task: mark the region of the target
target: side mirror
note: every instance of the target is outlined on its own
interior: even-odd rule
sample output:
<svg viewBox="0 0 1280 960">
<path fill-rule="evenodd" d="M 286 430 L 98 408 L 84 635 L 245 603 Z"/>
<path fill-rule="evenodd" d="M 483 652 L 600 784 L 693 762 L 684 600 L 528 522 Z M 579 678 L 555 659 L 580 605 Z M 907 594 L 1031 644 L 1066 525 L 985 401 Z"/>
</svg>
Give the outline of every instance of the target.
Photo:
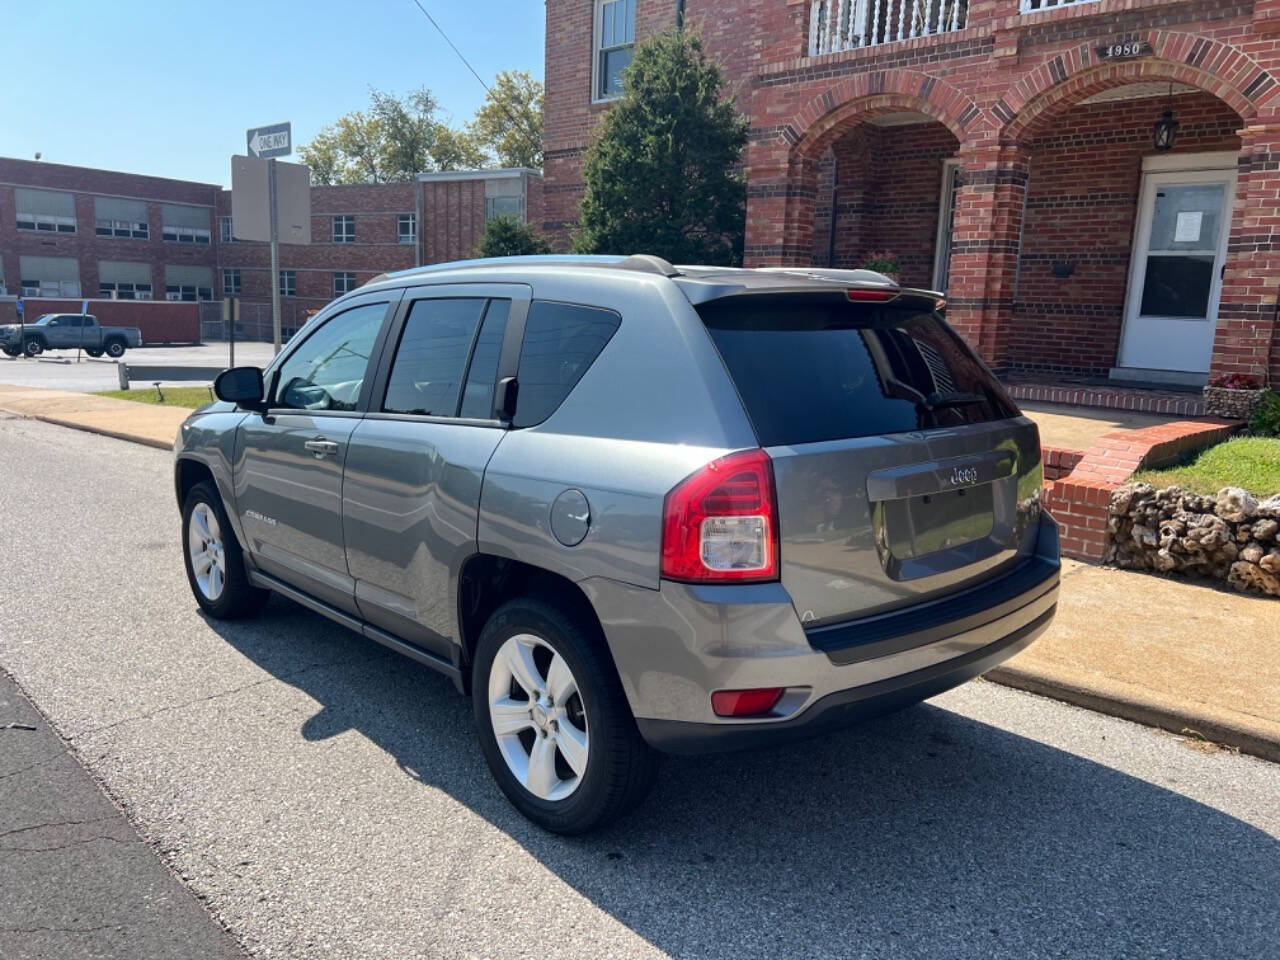
<svg viewBox="0 0 1280 960">
<path fill-rule="evenodd" d="M 240 366 L 225 370 L 217 376 L 212 387 L 218 399 L 235 404 L 243 409 L 260 411 L 266 409 L 263 375 L 260 368 L 249 366 Z"/>
<path fill-rule="evenodd" d="M 495 412 L 498 419 L 510 423 L 514 418 L 517 403 L 519 383 L 516 377 L 509 376 L 500 379 L 497 384 L 495 396 Z"/>
</svg>

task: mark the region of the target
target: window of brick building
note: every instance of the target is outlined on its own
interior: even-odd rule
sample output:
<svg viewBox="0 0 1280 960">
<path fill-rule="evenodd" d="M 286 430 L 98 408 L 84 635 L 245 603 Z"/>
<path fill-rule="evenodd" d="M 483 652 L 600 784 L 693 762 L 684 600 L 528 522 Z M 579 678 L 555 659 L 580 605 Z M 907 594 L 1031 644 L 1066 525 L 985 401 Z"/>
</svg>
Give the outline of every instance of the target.
<svg viewBox="0 0 1280 960">
<path fill-rule="evenodd" d="M 495 196 L 486 198 L 486 222 L 502 217 L 509 217 L 518 220 L 522 220 L 522 198 L 518 196 Z"/>
<path fill-rule="evenodd" d="M 337 297 L 356 289 L 356 278 L 354 272 L 333 272 L 333 296 Z"/>
<path fill-rule="evenodd" d="M 213 299 L 213 267 L 171 264 L 165 267 L 165 299 L 171 301 L 207 301 Z"/>
<path fill-rule="evenodd" d="M 23 188 L 15 188 L 16 223 L 17 229 L 56 233 L 76 233 L 76 224 L 73 195 L 69 193 Z"/>
<path fill-rule="evenodd" d="M 279 288 L 281 296 L 292 297 L 296 296 L 296 270 L 281 270 L 279 274 Z"/>
<path fill-rule="evenodd" d="M 596 0 L 596 13 L 595 17 L 594 98 L 600 100 L 615 98 L 622 93 L 621 72 L 631 63 L 635 42 L 635 0 Z"/>
<path fill-rule="evenodd" d="M 98 262 L 99 285 L 99 296 L 108 299 L 133 300 L 151 300 L 153 292 L 151 264 L 144 262 L 102 260 Z"/>
<path fill-rule="evenodd" d="M 222 271 L 222 287 L 224 296 L 240 295 L 242 291 L 242 285 L 241 272 L 239 268 L 224 268 Z"/>
<path fill-rule="evenodd" d="M 232 218 L 229 216 L 221 216 L 218 218 L 219 226 L 219 237 L 220 243 L 228 243 L 233 242 L 232 223 Z"/>
<path fill-rule="evenodd" d="M 355 243 L 355 228 L 354 215 L 338 215 L 332 217 L 332 242 L 337 243 Z"/>
<path fill-rule="evenodd" d="M 94 197 L 95 213 L 95 232 L 97 236 L 123 238 L 149 239 L 149 230 L 145 201 L 113 197 L 100 197 Z"/>
<path fill-rule="evenodd" d="M 162 237 L 164 241 L 208 245 L 211 241 L 210 218 L 210 208 L 181 204 L 167 204 L 162 204 Z"/>
<path fill-rule="evenodd" d="M 413 244 L 416 240 L 417 236 L 416 213 L 409 213 L 398 215 L 398 235 L 399 243 L 404 244 Z"/>
</svg>

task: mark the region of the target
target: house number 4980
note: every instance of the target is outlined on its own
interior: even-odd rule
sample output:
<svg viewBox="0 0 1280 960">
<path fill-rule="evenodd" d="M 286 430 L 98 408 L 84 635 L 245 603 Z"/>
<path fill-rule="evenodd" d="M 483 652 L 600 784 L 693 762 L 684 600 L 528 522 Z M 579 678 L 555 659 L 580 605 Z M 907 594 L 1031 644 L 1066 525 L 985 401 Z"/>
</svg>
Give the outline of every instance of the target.
<svg viewBox="0 0 1280 960">
<path fill-rule="evenodd" d="M 1143 41 L 1126 41 L 1103 45 L 1098 48 L 1100 59 L 1129 58 L 1151 54 L 1151 48 L 1149 42 Z"/>
</svg>

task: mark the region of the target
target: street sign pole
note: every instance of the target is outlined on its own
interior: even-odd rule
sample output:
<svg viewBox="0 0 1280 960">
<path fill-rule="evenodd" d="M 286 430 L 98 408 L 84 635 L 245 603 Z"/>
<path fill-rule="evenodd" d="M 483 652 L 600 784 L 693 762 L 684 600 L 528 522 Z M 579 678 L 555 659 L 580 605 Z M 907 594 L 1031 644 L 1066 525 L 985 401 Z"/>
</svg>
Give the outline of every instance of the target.
<svg viewBox="0 0 1280 960">
<path fill-rule="evenodd" d="M 273 341 L 274 354 L 278 354 L 282 347 L 282 337 L 279 266 L 279 244 L 277 214 L 277 179 L 276 160 L 271 157 L 268 161 L 268 187 L 270 230 L 270 265 L 272 292 Z"/>
</svg>

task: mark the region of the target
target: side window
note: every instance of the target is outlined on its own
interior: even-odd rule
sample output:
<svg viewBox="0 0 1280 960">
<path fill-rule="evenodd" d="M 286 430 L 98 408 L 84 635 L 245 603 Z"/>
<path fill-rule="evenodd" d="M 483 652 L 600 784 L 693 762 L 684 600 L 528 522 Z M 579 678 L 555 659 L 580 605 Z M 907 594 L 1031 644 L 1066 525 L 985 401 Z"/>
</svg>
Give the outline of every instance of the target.
<svg viewBox="0 0 1280 960">
<path fill-rule="evenodd" d="M 386 302 L 359 306 L 330 318 L 303 342 L 281 367 L 274 406 L 298 409 L 351 411 L 355 409 L 369 365 L 370 356 L 387 309 Z"/>
<path fill-rule="evenodd" d="M 499 360 L 511 304 L 510 300 L 490 300 L 487 308 L 479 335 L 476 340 L 463 394 L 460 416 L 466 418 L 487 419 L 493 417 L 493 404 Z"/>
<path fill-rule="evenodd" d="M 616 313 L 598 308 L 535 300 L 530 307 L 525 326 L 517 376 L 519 385 L 513 426 L 524 427 L 541 423 L 555 411 L 591 365 L 620 325 L 620 318 Z"/>
<path fill-rule="evenodd" d="M 486 302 L 484 298 L 443 298 L 420 300 L 414 303 L 406 320 L 391 368 L 383 408 L 385 412 L 452 417 L 456 415 L 468 356 Z"/>
</svg>

